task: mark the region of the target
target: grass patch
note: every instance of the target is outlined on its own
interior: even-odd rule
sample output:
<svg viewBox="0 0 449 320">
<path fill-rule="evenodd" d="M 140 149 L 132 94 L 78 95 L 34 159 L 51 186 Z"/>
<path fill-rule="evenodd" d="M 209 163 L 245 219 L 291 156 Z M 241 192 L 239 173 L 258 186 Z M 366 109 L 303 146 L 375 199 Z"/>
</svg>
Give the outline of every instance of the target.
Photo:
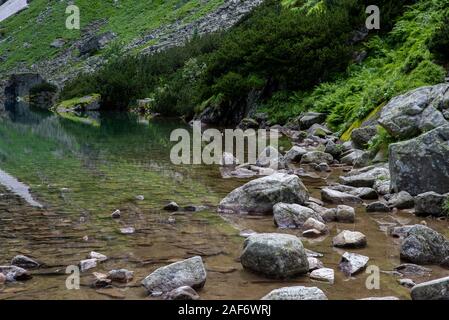
<svg viewBox="0 0 449 320">
<path fill-rule="evenodd" d="M 68 16 L 65 12 L 67 3 L 62 1 L 34 0 L 29 4 L 29 8 L 10 18 L 0 23 L 0 32 L 5 40 L 0 43 L 0 56 L 4 55 L 8 58 L 0 64 L 0 71 L 7 71 L 19 65 L 29 66 L 43 60 L 54 57 L 64 49 L 53 48 L 49 46 L 56 38 L 61 38 L 69 42 L 80 38 L 81 34 L 80 30 L 69 30 L 65 28 L 65 21 Z M 115 6 L 112 0 L 93 1 L 87 0 L 77 0 L 73 2 L 80 8 L 81 29 L 93 22 L 104 18 L 108 21 L 98 32 L 110 31 L 115 32 L 121 41 L 126 43 L 165 24 L 171 23 L 177 20 L 190 19 L 195 19 L 209 12 L 222 4 L 224 0 L 214 0 L 204 3 L 200 0 L 156 0 L 148 1 L 120 0 L 119 5 Z"/>
</svg>

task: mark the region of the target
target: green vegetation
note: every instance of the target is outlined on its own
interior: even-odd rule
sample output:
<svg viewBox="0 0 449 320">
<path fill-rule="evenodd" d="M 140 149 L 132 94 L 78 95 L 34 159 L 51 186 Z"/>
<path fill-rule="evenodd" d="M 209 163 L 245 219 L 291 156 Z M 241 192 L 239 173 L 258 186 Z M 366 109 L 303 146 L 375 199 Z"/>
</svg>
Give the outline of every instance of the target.
<svg viewBox="0 0 449 320">
<path fill-rule="evenodd" d="M 66 86 L 62 97 L 67 98 L 84 94 L 90 89 L 102 94 L 104 105 L 108 107 L 126 107 L 136 99 L 146 97 L 155 98 L 154 110 L 165 115 L 193 115 L 196 106 L 206 106 L 205 101 L 214 101 L 218 108 L 240 107 L 248 95 L 255 90 L 266 92 L 265 100 L 269 99 L 273 93 L 280 91 L 291 91 L 299 89 L 310 89 L 324 79 L 330 79 L 345 69 L 351 60 L 352 47 L 348 43 L 350 32 L 363 21 L 362 7 L 358 6 L 355 0 L 340 1 L 332 10 L 307 15 L 302 12 L 283 8 L 279 1 L 268 0 L 245 20 L 228 32 L 194 39 L 182 48 L 176 48 L 148 57 L 127 56 L 114 61 L 94 75 L 85 75 Z"/>
<path fill-rule="evenodd" d="M 69 30 L 65 28 L 65 21 L 68 16 L 65 12 L 67 5 L 66 1 L 33 0 L 27 9 L 15 16 L 0 23 L 0 36 L 8 40 L 0 42 L 0 56 L 4 55 L 8 58 L 0 64 L 0 72 L 9 70 L 19 64 L 30 65 L 55 56 L 62 50 L 67 49 L 67 45 L 61 49 L 51 47 L 50 44 L 56 39 L 61 38 L 68 41 L 79 39 L 83 28 L 95 21 L 105 19 L 106 23 L 100 27 L 99 33 L 107 31 L 115 32 L 123 43 L 127 43 L 143 34 L 179 19 L 187 22 L 198 18 L 222 4 L 224 0 L 212 0 L 205 3 L 200 0 L 154 0 L 148 1 L 120 0 L 116 6 L 112 0 L 93 1 L 89 0 L 77 0 L 73 2 L 80 8 L 81 30 Z"/>
<path fill-rule="evenodd" d="M 444 205 L 444 209 L 447 216 L 449 217 L 449 198 L 448 198 L 445 203 Z"/>
<path fill-rule="evenodd" d="M 388 133 L 383 127 L 379 126 L 377 126 L 377 135 L 370 141 L 368 146 L 370 150 L 378 151 L 381 150 L 385 152 L 387 155 L 388 151 L 388 148 L 391 143 L 397 142 L 397 140 Z"/>
<path fill-rule="evenodd" d="M 74 98 L 60 102 L 57 106 L 57 108 L 69 109 L 77 106 L 84 107 L 90 104 L 100 101 L 101 97 L 99 94 L 91 94 L 86 96 L 78 98 Z"/>
<path fill-rule="evenodd" d="M 151 111 L 167 116 L 182 116 L 190 118 L 208 108 L 218 111 L 221 124 L 231 123 L 242 110 L 249 108 L 249 101 L 255 102 L 259 110 L 268 113 L 271 123 L 285 123 L 307 110 L 327 113 L 329 126 L 346 137 L 365 120 L 373 117 L 392 97 L 418 87 L 442 82 L 446 72 L 442 66 L 447 62 L 449 0 L 403 0 L 399 1 L 385 0 L 376 2 L 381 9 L 382 30 L 370 32 L 368 37 L 360 42 L 352 41 L 355 31 L 364 25 L 366 17 L 365 8 L 371 1 L 343 0 L 268 0 L 237 25 L 225 32 L 195 37 L 185 45 L 149 56 L 140 56 L 137 52 L 125 56 L 121 54 L 121 41 L 103 52 L 110 62 L 94 74 L 83 74 L 65 86 L 60 98 L 66 100 L 96 92 L 101 95 L 102 106 L 107 109 L 126 109 L 135 105 L 137 99 L 149 98 Z M 118 32 L 123 43 L 132 38 L 130 29 L 111 28 L 120 15 L 114 14 L 104 28 Z M 196 0 L 182 3 L 177 11 L 180 16 L 198 7 Z M 388 137 L 380 134 L 378 144 L 389 142 Z M 168 8 L 169 4 L 159 4 L 156 13 Z M 149 29 L 153 27 L 140 21 L 139 28 Z M 353 61 L 356 53 L 366 57 L 357 62 Z M 209 3 L 195 12 L 201 13 L 213 4 Z"/>
<path fill-rule="evenodd" d="M 335 129 L 346 130 L 356 119 L 362 119 L 378 106 L 386 102 L 395 96 L 417 87 L 439 83 L 444 79 L 445 72 L 443 68 L 435 63 L 433 54 L 429 51 L 428 44 L 440 26 L 444 24 L 443 18 L 447 13 L 448 1 L 420 1 L 414 5 L 399 19 L 394 28 L 389 34 L 383 37 L 377 36 L 372 38 L 365 46 L 369 54 L 368 58 L 361 64 L 355 64 L 350 66 L 345 74 L 336 81 L 322 84 L 312 91 L 306 98 L 299 102 L 306 109 L 312 109 L 330 114 L 328 121 L 329 125 Z"/>
</svg>

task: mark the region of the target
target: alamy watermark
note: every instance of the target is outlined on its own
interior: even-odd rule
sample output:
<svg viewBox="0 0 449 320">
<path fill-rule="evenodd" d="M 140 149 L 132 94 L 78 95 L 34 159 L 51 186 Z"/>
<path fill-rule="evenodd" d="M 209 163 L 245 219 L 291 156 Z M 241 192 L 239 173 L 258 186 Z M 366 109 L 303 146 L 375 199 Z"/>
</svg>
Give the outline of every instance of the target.
<svg viewBox="0 0 449 320">
<path fill-rule="evenodd" d="M 171 134 L 169 139 L 173 142 L 178 142 L 171 148 L 170 157 L 172 163 L 177 165 L 182 164 L 223 164 L 223 154 L 233 155 L 241 163 L 256 164 L 258 157 L 265 150 L 273 151 L 264 157 L 271 163 L 267 164 L 272 167 L 277 165 L 278 155 L 275 150 L 278 150 L 279 134 L 278 130 L 252 129 L 243 130 L 241 129 L 226 129 L 223 131 L 216 129 L 207 129 L 202 132 L 202 126 L 200 121 L 195 121 L 191 132 L 186 129 L 176 129 Z M 267 149 L 268 145 L 272 147 Z"/>
</svg>

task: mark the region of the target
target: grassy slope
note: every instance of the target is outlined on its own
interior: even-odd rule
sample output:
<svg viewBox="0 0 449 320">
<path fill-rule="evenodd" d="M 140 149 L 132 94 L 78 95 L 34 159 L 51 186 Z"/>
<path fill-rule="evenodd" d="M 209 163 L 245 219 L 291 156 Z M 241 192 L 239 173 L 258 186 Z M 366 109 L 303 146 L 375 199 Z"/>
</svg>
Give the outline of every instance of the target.
<svg viewBox="0 0 449 320">
<path fill-rule="evenodd" d="M 443 23 L 443 17 L 448 14 L 449 0 L 425 0 L 410 7 L 398 21 L 392 31 L 385 37 L 374 37 L 365 44 L 369 56 L 362 64 L 350 66 L 346 73 L 334 82 L 322 84 L 308 94 L 301 94 L 296 104 L 297 110 L 309 108 L 330 114 L 327 122 L 335 129 L 339 129 L 341 133 L 360 124 L 362 120 L 376 113 L 374 111 L 397 95 L 421 86 L 435 84 L 444 80 L 445 70 L 434 62 L 434 57 L 428 49 L 428 44 L 437 28 Z"/>
<path fill-rule="evenodd" d="M 128 42 L 142 34 L 179 19 L 184 19 L 188 21 L 194 20 L 222 4 L 224 0 L 211 0 L 207 2 L 200 0 L 120 0 L 118 7 L 114 6 L 112 0 L 78 0 L 74 2 L 80 9 L 81 29 L 93 21 L 107 17 L 108 22 L 102 29 L 117 33 L 120 41 Z M 65 21 L 68 15 L 64 14 L 68 3 L 45 0 L 33 0 L 28 9 L 2 22 L 0 28 L 4 38 L 11 37 L 10 40 L 0 43 L 0 56 L 6 54 L 8 59 L 0 64 L 0 72 L 10 70 L 19 63 L 23 63 L 28 66 L 41 60 L 56 56 L 61 49 L 50 48 L 51 42 L 58 37 L 68 40 L 78 39 L 80 35 L 80 30 L 66 30 Z M 43 18 L 41 23 L 36 22 L 40 14 Z M 51 10 L 47 12 L 46 7 L 51 5 Z M 28 43 L 30 47 L 24 47 L 24 43 Z"/>
</svg>

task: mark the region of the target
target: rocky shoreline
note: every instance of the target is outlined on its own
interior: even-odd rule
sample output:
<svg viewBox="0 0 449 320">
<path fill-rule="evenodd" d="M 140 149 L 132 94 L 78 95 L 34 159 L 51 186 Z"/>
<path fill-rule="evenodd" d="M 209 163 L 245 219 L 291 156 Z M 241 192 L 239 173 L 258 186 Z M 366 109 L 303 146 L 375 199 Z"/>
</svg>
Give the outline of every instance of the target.
<svg viewBox="0 0 449 320">
<path fill-rule="evenodd" d="M 351 141 L 343 142 L 323 124 L 323 114 L 307 113 L 298 118 L 297 128 L 276 126 L 267 128 L 278 130 L 291 139 L 293 147 L 283 154 L 269 146 L 260 154 L 256 164 L 241 164 L 230 154 L 223 154 L 222 171 L 229 173 L 224 177 L 254 179 L 231 191 L 217 206 L 218 213 L 225 216 L 238 216 L 244 219 L 260 216 L 272 216 L 273 225 L 280 232 L 258 233 L 249 230 L 241 233 L 242 245 L 239 261 L 245 272 L 253 273 L 263 278 L 281 280 L 308 277 L 314 281 L 334 286 L 337 274 L 357 278 L 368 266 L 371 258 L 357 251 L 373 244 L 370 235 L 362 233 L 353 222 L 364 218 L 356 208 L 364 207 L 367 215 L 385 214 L 394 215 L 399 210 L 405 210 L 411 215 L 447 220 L 446 204 L 449 198 L 448 162 L 449 124 L 437 115 L 443 115 L 449 103 L 448 88 L 444 88 L 443 95 L 426 99 L 428 106 L 420 102 L 419 107 L 435 114 L 436 122 L 427 122 L 425 130 L 407 130 L 408 137 L 389 146 L 389 162 L 379 161 L 379 156 L 366 149 L 367 142 L 374 136 L 372 127 L 363 127 L 353 132 Z M 405 264 L 398 265 L 393 272 L 400 275 L 399 283 L 410 290 L 410 299 L 449 299 L 447 288 L 449 281 L 447 277 L 416 283 L 411 277 L 429 272 L 428 265 L 449 269 L 449 238 L 430 228 L 424 219 L 421 224 L 400 223 L 386 226 L 389 237 L 400 241 L 398 254 Z M 203 257 L 194 255 L 186 259 L 174 262 L 161 267 L 149 274 L 140 282 L 146 293 L 156 298 L 198 300 L 208 277 Z M 268 293 L 260 293 L 261 299 L 278 300 L 328 300 L 325 290 L 312 286 L 289 286 L 276 289 Z M 32 275 L 28 270 L 42 267 L 42 263 L 25 255 L 13 256 L 10 265 L 0 266 L 0 283 L 29 280 Z M 411 127 L 411 118 L 404 122 L 403 116 L 414 118 L 418 129 L 423 120 L 416 111 L 412 116 L 391 110 L 410 103 L 407 94 L 388 103 L 381 112 L 379 123 L 388 131 L 389 125 L 396 130 L 401 123 Z M 320 240 L 329 237 L 331 227 L 338 230 L 332 241 L 332 246 L 341 256 L 337 267 L 326 265 L 321 261 L 322 254 L 308 250 L 304 239 Z M 109 288 L 114 284 L 131 282 L 135 277 L 133 270 L 123 269 L 111 269 L 106 273 L 93 272 L 92 288 Z M 327 176 L 337 170 L 344 172 L 336 182 L 324 178 L 325 184 L 320 191 L 321 199 L 314 198 L 303 180 L 307 177 L 318 175 Z M 105 254 L 93 251 L 78 263 L 82 273 L 92 270 L 109 259 Z M 162 209 L 172 212 L 183 210 L 196 213 L 204 208 L 191 206 L 182 209 L 173 201 Z M 121 219 L 121 211 L 115 211 L 110 218 Z M 388 295 L 388 297 L 368 297 L 367 299 L 399 299 Z M 122 234 L 133 234 L 134 229 L 121 229 Z M 295 230 L 298 235 L 286 234 L 282 230 Z M 417 89 L 433 95 L 434 89 Z"/>
</svg>

